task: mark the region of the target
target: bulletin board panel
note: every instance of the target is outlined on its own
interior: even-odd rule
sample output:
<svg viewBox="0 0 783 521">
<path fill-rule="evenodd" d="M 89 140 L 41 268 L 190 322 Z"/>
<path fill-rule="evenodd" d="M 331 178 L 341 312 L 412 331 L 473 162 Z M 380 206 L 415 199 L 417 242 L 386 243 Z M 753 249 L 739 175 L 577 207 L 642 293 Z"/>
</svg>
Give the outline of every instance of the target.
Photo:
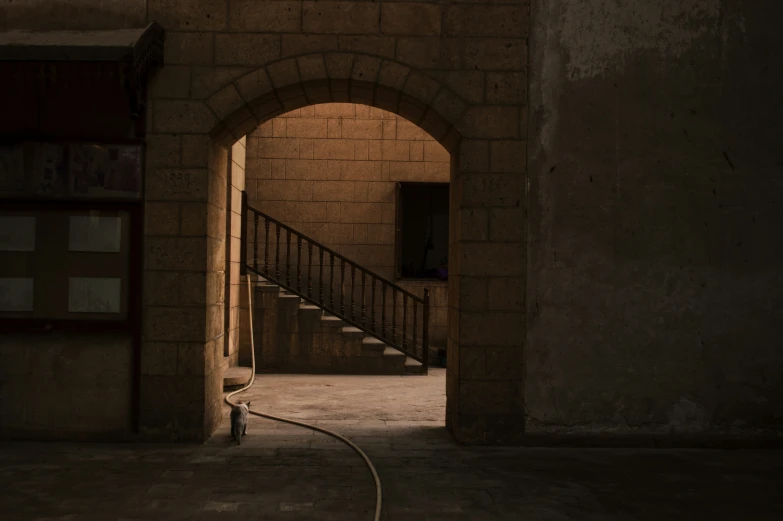
<svg viewBox="0 0 783 521">
<path fill-rule="evenodd" d="M 89 210 L 85 209 L 8 211 L 3 208 L 0 212 L 0 287 L 16 289 L 16 294 L 6 293 L 5 299 L 0 301 L 0 318 L 126 321 L 129 313 L 131 220 L 128 210 Z M 29 251 L 32 241 L 18 233 L 14 239 L 12 226 L 19 224 L 20 218 L 35 219 L 33 251 Z M 29 305 L 29 295 L 24 294 L 23 289 L 29 290 L 29 284 L 19 284 L 32 279 L 32 310 Z M 15 308 L 13 298 L 21 303 Z M 29 223 L 24 231 L 29 232 Z M 8 279 L 14 279 L 10 285 Z"/>
</svg>

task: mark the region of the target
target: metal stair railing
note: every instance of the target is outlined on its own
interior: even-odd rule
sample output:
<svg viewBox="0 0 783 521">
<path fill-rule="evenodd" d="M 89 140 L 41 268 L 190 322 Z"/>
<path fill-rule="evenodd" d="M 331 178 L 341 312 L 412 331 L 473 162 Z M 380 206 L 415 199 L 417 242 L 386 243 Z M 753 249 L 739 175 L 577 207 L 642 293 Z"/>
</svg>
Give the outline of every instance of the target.
<svg viewBox="0 0 783 521">
<path fill-rule="evenodd" d="M 320 243 L 258 210 L 248 205 L 247 193 L 242 190 L 241 271 L 243 275 L 252 272 L 281 287 L 401 352 L 422 364 L 422 374 L 428 374 L 428 355 L 429 291 L 426 287 L 421 298 Z"/>
</svg>

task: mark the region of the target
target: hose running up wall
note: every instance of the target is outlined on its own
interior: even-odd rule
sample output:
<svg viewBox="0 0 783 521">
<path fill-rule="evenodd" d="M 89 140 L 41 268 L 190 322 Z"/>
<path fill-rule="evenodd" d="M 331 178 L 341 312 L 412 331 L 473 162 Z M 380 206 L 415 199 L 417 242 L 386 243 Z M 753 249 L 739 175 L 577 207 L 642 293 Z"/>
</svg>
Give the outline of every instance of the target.
<svg viewBox="0 0 783 521">
<path fill-rule="evenodd" d="M 336 438 L 343 442 L 356 452 L 357 452 L 369 469 L 375 482 L 376 488 L 376 506 L 373 521 L 380 521 L 382 502 L 382 488 L 379 476 L 371 461 L 368 457 L 359 447 L 349 440 L 341 435 L 332 431 L 302 422 L 249 410 L 249 413 L 260 417 L 296 425 L 314 430 Z M 252 367 L 251 378 L 248 384 L 244 387 L 228 394 L 225 398 L 225 402 L 230 406 L 236 406 L 237 404 L 230 400 L 233 396 L 246 391 L 253 385 L 255 378 L 255 354 L 253 330 L 252 324 L 253 310 L 252 305 L 253 289 L 250 276 L 246 276 L 248 288 L 248 309 L 251 346 L 251 353 Z"/>
</svg>

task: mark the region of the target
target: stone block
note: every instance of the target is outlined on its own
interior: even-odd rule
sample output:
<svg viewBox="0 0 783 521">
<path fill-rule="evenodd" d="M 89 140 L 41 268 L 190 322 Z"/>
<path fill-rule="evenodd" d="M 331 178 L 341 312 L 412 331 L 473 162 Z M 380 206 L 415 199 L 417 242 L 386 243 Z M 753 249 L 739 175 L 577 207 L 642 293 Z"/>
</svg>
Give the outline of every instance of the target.
<svg viewBox="0 0 783 521">
<path fill-rule="evenodd" d="M 163 203 L 159 202 L 148 202 L 145 206 L 145 235 L 178 235 L 180 231 L 180 208 L 178 203 L 173 203 L 167 202 Z"/>
<path fill-rule="evenodd" d="M 527 104 L 527 75 L 521 72 L 486 72 L 486 92 L 487 102 L 493 104 Z"/>
<path fill-rule="evenodd" d="M 342 122 L 341 134 L 344 139 L 381 139 L 382 135 L 382 122 L 377 120 L 344 119 Z"/>
<path fill-rule="evenodd" d="M 353 64 L 351 79 L 372 83 L 376 81 L 379 73 L 382 61 L 381 59 L 373 56 L 357 55 Z"/>
<path fill-rule="evenodd" d="M 202 306 L 207 304 L 207 276 L 205 272 L 188 272 L 186 273 L 181 273 L 179 277 L 179 304 L 183 306 Z"/>
<path fill-rule="evenodd" d="M 286 138 L 276 139 L 269 139 L 263 138 L 259 140 L 259 156 L 263 158 L 276 159 L 298 159 L 300 155 L 299 148 L 299 140 Z M 276 174 L 276 168 L 283 164 L 272 161 L 272 178 L 279 178 Z"/>
<path fill-rule="evenodd" d="M 421 69 L 461 69 L 461 40 L 452 38 L 430 37 L 402 37 L 397 39 L 397 50 L 396 59 L 413 67 Z"/>
<path fill-rule="evenodd" d="M 337 2 L 320 2 L 304 1 L 303 6 L 303 15 L 302 30 L 306 33 L 335 34 L 377 34 L 380 29 L 380 5 L 375 3 Z"/>
<path fill-rule="evenodd" d="M 249 103 L 254 101 L 260 97 L 268 94 L 272 92 L 272 86 L 265 68 L 259 68 L 239 78 L 234 82 L 238 91 L 245 102 Z"/>
<path fill-rule="evenodd" d="M 416 124 L 418 124 L 423 118 L 428 108 L 426 104 L 405 94 L 401 94 L 397 113 L 402 117 Z"/>
<path fill-rule="evenodd" d="M 205 270 L 206 250 L 206 243 L 204 238 L 200 237 L 147 237 L 145 241 L 145 269 L 154 270 Z"/>
<path fill-rule="evenodd" d="M 233 31 L 294 33 L 301 31 L 302 17 L 302 3 L 297 1 L 289 1 L 259 2 L 255 0 L 228 0 L 228 30 Z"/>
<path fill-rule="evenodd" d="M 464 36 L 477 37 L 481 36 L 498 37 L 526 37 L 529 29 L 529 5 L 520 1 L 519 5 L 486 5 L 480 4 L 468 5 L 460 4 L 447 6 L 444 17 L 443 34 L 450 36 Z"/>
<path fill-rule="evenodd" d="M 156 376 L 173 375 L 177 373 L 177 343 L 143 342 L 141 349 L 141 367 L 142 375 Z"/>
<path fill-rule="evenodd" d="M 369 160 L 369 152 L 368 141 L 364 140 L 357 140 L 353 142 L 354 146 L 354 151 L 355 159 L 360 160 Z"/>
<path fill-rule="evenodd" d="M 525 266 L 524 243 L 511 243 L 475 242 L 473 243 L 461 243 L 460 248 L 459 274 L 466 276 L 483 276 L 487 277 L 500 276 L 524 276 Z"/>
<path fill-rule="evenodd" d="M 407 94 L 419 101 L 425 104 L 430 104 L 440 89 L 439 83 L 435 80 L 417 71 L 412 71 L 408 76 L 403 88 L 403 93 Z"/>
<path fill-rule="evenodd" d="M 499 71 L 527 71 L 527 45 L 524 39 L 479 38 L 471 40 L 471 45 L 465 47 L 463 62 L 463 67 L 470 70 Z"/>
<path fill-rule="evenodd" d="M 525 190 L 525 176 L 514 174 L 485 174 L 470 173 L 459 175 L 450 186 L 455 194 L 455 198 L 465 206 L 497 207 L 518 206 L 523 205 Z"/>
<path fill-rule="evenodd" d="M 484 102 L 485 84 L 485 74 L 490 74 L 482 71 L 477 71 L 432 71 L 431 74 L 437 78 L 446 86 L 452 90 L 465 101 L 470 104 L 479 104 Z"/>
<path fill-rule="evenodd" d="M 218 124 L 215 116 L 205 104 L 199 101 L 165 100 L 156 100 L 154 107 L 154 128 L 156 132 L 173 133 L 208 133 Z"/>
<path fill-rule="evenodd" d="M 458 213 L 458 223 L 456 233 L 460 240 L 469 241 L 486 241 L 489 237 L 489 213 L 487 209 L 479 208 L 463 208 L 456 210 Z"/>
<path fill-rule="evenodd" d="M 258 69 L 249 67 L 233 66 L 212 66 L 208 67 L 196 66 L 191 67 L 190 82 L 190 95 L 191 99 L 206 99 L 218 91 L 232 82 Z"/>
<path fill-rule="evenodd" d="M 212 64 L 214 55 L 214 43 L 213 33 L 203 32 L 175 32 L 167 30 L 164 47 L 165 61 L 167 65 L 207 65 Z"/>
<path fill-rule="evenodd" d="M 524 310 L 525 298 L 525 289 L 524 278 L 520 277 L 514 278 L 494 278 L 488 280 L 489 287 L 488 290 L 488 309 L 520 312 Z"/>
<path fill-rule="evenodd" d="M 244 102 L 234 84 L 229 84 L 211 96 L 206 102 L 210 108 L 220 120 L 225 120 L 240 108 L 244 106 Z M 248 117 L 251 115 L 248 110 Z"/>
<path fill-rule="evenodd" d="M 406 162 L 410 161 L 410 143 L 402 140 L 385 140 L 381 142 L 381 158 L 385 161 Z M 410 167 L 410 165 L 402 165 L 405 167 Z M 399 167 L 399 165 L 394 165 L 395 167 Z"/>
<path fill-rule="evenodd" d="M 295 138 L 327 138 L 327 119 L 319 118 L 309 118 L 305 119 L 287 119 L 287 136 Z"/>
<path fill-rule="evenodd" d="M 155 20 L 168 30 L 209 31 L 218 31 L 225 30 L 227 26 L 225 0 L 148 0 L 147 5 L 147 12 L 148 20 Z"/>
<path fill-rule="evenodd" d="M 524 173 L 526 170 L 526 153 L 527 141 L 492 141 L 490 151 L 490 167 L 491 171 L 499 173 Z"/>
<path fill-rule="evenodd" d="M 190 96 L 190 66 L 167 65 L 161 68 L 155 75 L 150 82 L 149 89 L 149 94 L 150 98 L 154 98 L 163 99 L 167 98 L 180 99 L 188 99 Z"/>
<path fill-rule="evenodd" d="M 162 201 L 205 201 L 207 197 L 209 176 L 209 171 L 205 169 L 183 169 L 150 168 L 147 172 L 146 195 L 148 200 L 153 201 L 157 200 Z"/>
<path fill-rule="evenodd" d="M 384 61 L 381 66 L 377 82 L 381 85 L 386 86 L 399 92 L 401 92 L 407 78 L 410 73 L 410 68 L 393 61 Z"/>
<path fill-rule="evenodd" d="M 441 31 L 442 6 L 437 5 L 430 5 L 422 3 L 384 3 L 381 9 L 381 33 L 395 35 L 439 35 Z"/>
<path fill-rule="evenodd" d="M 330 79 L 350 79 L 353 63 L 355 57 L 353 54 L 343 53 L 329 53 L 324 55 L 324 60 L 326 67 L 327 74 Z"/>
<path fill-rule="evenodd" d="M 524 410 L 524 387 L 521 381 L 481 381 L 464 379 L 460 381 L 459 390 L 459 407 L 460 413 L 473 414 L 522 414 Z"/>
<path fill-rule="evenodd" d="M 178 342 L 187 341 L 198 342 L 203 341 L 206 328 L 204 308 L 196 307 L 145 307 L 144 331 L 145 339 L 149 341 L 174 341 Z"/>
<path fill-rule="evenodd" d="M 177 374 L 185 376 L 203 376 L 205 373 L 205 342 L 197 342 L 195 343 L 179 343 L 177 347 Z"/>
<path fill-rule="evenodd" d="M 281 41 L 279 35 L 271 35 L 247 33 L 231 33 L 225 34 L 217 33 L 215 37 L 215 65 L 262 66 L 280 58 L 281 52 Z"/>
<path fill-rule="evenodd" d="M 382 180 L 382 174 L 381 163 L 374 161 L 357 161 L 342 161 L 340 164 L 340 179 L 345 180 L 372 181 L 378 181 Z"/>
<path fill-rule="evenodd" d="M 298 84 L 300 80 L 296 59 L 291 58 L 271 63 L 267 68 L 267 72 L 271 80 L 272 86 L 276 89 Z"/>
<path fill-rule="evenodd" d="M 434 138 L 420 127 L 408 120 L 400 118 L 397 121 L 396 140 L 409 140 L 430 141 Z"/>
<path fill-rule="evenodd" d="M 181 217 L 180 234 L 183 236 L 206 236 L 207 232 L 207 216 L 206 203 L 181 203 Z"/>
<path fill-rule="evenodd" d="M 305 82 L 309 81 L 320 80 L 328 77 L 324 55 L 320 54 L 315 55 L 298 57 L 297 61 L 299 68 L 301 80 Z"/>
<path fill-rule="evenodd" d="M 179 304 L 179 295 L 180 291 L 179 282 L 179 272 L 172 272 L 152 271 L 147 270 L 144 274 L 144 280 L 143 301 L 145 305 L 160 306 L 175 306 Z"/>
<path fill-rule="evenodd" d="M 460 172 L 489 172 L 489 142 L 482 140 L 465 139 L 461 142 L 458 168 Z"/>
<path fill-rule="evenodd" d="M 497 139 L 518 138 L 520 129 L 518 111 L 510 110 L 506 107 L 498 106 L 478 106 L 469 108 L 462 119 L 456 126 L 457 130 L 466 138 L 484 138 Z"/>
<path fill-rule="evenodd" d="M 500 242 L 519 242 L 524 241 L 525 227 L 525 210 L 521 207 L 496 208 L 489 211 L 489 220 L 490 240 Z"/>
<path fill-rule="evenodd" d="M 181 164 L 185 167 L 198 167 L 205 168 L 208 164 L 209 144 L 209 136 L 205 135 L 185 134 L 180 136 L 181 140 Z"/>
<path fill-rule="evenodd" d="M 330 50 L 338 48 L 338 37 L 334 35 L 291 34 L 286 34 L 282 36 L 282 49 L 281 53 L 283 58 L 291 56 L 297 56 L 305 54 L 320 52 L 326 49 Z"/>
<path fill-rule="evenodd" d="M 422 160 L 429 162 L 442 162 L 447 163 L 450 161 L 451 157 L 450 153 L 439 143 L 434 141 L 424 141 L 426 142 L 414 143 L 410 145 L 419 144 L 422 148 L 422 155 L 423 159 L 417 159 Z M 412 156 L 410 160 L 415 160 Z"/>
<path fill-rule="evenodd" d="M 452 124 L 460 121 L 467 109 L 467 105 L 465 101 L 449 89 L 442 89 L 432 102 L 432 109 L 446 121 Z"/>
<path fill-rule="evenodd" d="M 338 37 L 338 46 L 339 50 L 344 51 L 366 53 L 387 58 L 395 58 L 395 38 L 382 36 L 341 36 Z"/>
</svg>

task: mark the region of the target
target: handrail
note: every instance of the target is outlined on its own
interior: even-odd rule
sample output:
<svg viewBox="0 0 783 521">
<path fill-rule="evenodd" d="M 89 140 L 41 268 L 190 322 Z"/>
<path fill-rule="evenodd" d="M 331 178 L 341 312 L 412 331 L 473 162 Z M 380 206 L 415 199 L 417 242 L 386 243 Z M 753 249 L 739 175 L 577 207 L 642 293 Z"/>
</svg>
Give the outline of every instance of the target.
<svg viewBox="0 0 783 521">
<path fill-rule="evenodd" d="M 342 255 L 334 250 L 310 237 L 287 225 L 263 212 L 248 205 L 248 210 L 253 213 L 257 214 L 286 230 L 310 242 L 343 261 L 352 266 L 374 276 L 377 280 L 381 281 L 389 286 L 393 286 L 399 291 L 408 295 L 409 298 L 415 299 L 423 304 L 423 298 L 419 297 L 382 276 L 377 274 Z"/>
<path fill-rule="evenodd" d="M 429 289 L 425 288 L 423 298 L 418 296 L 317 241 L 257 209 L 249 206 L 247 193 L 242 191 L 241 268 L 243 275 L 250 271 L 280 286 L 341 319 L 345 322 L 422 363 L 422 373 L 427 374 L 428 356 Z M 263 260 L 259 262 L 259 245 L 263 246 Z M 303 272 L 303 252 L 306 256 L 306 276 Z M 380 288 L 379 299 L 376 299 L 376 282 Z M 391 299 L 391 317 L 386 316 Z M 313 280 L 317 280 L 315 296 L 313 290 Z M 315 278 L 312 272 L 314 267 L 318 270 Z M 370 311 L 366 307 L 369 293 Z M 270 258 L 270 251 L 274 255 L 273 262 Z M 313 249 L 317 257 L 314 264 Z M 335 275 L 335 263 L 339 271 Z M 346 267 L 350 277 L 346 279 Z M 366 283 L 369 277 L 369 292 Z M 357 294 L 360 289 L 360 302 Z M 295 258 L 292 263 L 292 252 Z"/>
</svg>

